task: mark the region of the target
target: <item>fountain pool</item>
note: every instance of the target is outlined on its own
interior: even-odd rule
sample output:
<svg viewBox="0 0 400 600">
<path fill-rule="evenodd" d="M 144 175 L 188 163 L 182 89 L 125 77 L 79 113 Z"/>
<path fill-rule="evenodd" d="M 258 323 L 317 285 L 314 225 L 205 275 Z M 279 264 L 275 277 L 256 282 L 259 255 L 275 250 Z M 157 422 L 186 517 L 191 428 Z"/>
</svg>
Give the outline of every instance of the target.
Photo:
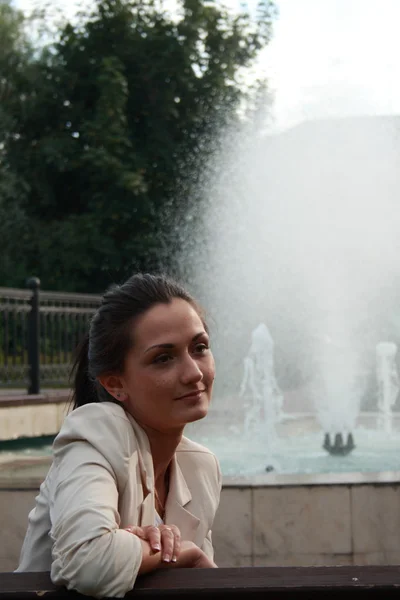
<svg viewBox="0 0 400 600">
<path fill-rule="evenodd" d="M 312 474 L 367 473 L 376 473 L 382 471 L 398 471 L 400 462 L 399 454 L 400 450 L 400 431 L 384 436 L 379 432 L 359 426 L 353 432 L 358 445 L 353 452 L 346 456 L 332 456 L 321 447 L 321 437 L 320 430 L 301 435 L 285 435 L 275 444 L 273 452 L 267 454 L 262 448 L 264 440 L 255 437 L 252 442 L 241 438 L 234 429 L 227 435 L 212 436 L 208 435 L 191 435 L 192 438 L 213 450 L 220 460 L 223 475 L 231 477 L 240 476 L 264 475 L 269 472 L 280 475 Z"/>
<path fill-rule="evenodd" d="M 283 416 L 277 428 L 279 435 L 272 451 L 262 436 L 254 436 L 251 441 L 241 431 L 240 426 L 231 425 L 221 429 L 225 432 L 221 434 L 216 417 L 212 412 L 202 423 L 188 426 L 187 435 L 192 439 L 210 448 L 219 458 L 223 475 L 227 477 L 248 476 L 288 475 L 340 473 L 376 473 L 380 471 L 399 471 L 400 435 L 400 419 L 395 419 L 392 432 L 388 435 L 377 431 L 371 424 L 376 422 L 380 415 L 375 414 L 361 414 L 359 418 L 360 422 L 364 421 L 365 425 L 358 425 L 355 430 L 356 449 L 346 457 L 331 456 L 321 447 L 321 431 L 312 416 L 300 415 Z M 0 450 L 0 471 L 2 478 L 13 477 L 41 478 L 46 474 L 51 458 L 51 440 L 47 437 L 43 442 L 32 445 L 32 441 L 28 440 L 17 449 L 12 450 L 8 448 Z"/>
</svg>

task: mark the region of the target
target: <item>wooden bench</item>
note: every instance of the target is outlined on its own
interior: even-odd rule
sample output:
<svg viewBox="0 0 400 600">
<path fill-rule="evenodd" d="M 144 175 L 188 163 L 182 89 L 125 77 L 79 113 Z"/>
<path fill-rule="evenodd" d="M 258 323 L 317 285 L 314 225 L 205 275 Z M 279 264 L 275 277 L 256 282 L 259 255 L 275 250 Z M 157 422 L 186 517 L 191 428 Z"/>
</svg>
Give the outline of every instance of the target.
<svg viewBox="0 0 400 600">
<path fill-rule="evenodd" d="M 126 598 L 145 599 L 157 599 L 176 598 L 180 600 L 206 600 L 230 598 L 265 598 L 282 600 L 335 599 L 342 598 L 343 592 L 349 592 L 352 598 L 374 598 L 381 600 L 400 597 L 400 566 L 340 566 L 334 567 L 263 567 L 204 569 L 182 569 L 160 570 L 148 575 L 138 578 L 134 590 L 128 593 Z M 79 594 L 55 587 L 51 581 L 48 573 L 0 573 L 0 600 L 23 600 L 45 598 L 89 598 Z"/>
</svg>

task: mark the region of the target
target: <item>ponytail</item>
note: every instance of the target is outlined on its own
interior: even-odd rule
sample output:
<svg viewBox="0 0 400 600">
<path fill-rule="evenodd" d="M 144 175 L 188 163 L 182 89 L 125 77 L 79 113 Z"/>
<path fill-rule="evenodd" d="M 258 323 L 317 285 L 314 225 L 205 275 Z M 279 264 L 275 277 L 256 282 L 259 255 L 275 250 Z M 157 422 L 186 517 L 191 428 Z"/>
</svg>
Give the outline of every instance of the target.
<svg viewBox="0 0 400 600">
<path fill-rule="evenodd" d="M 92 379 L 89 373 L 89 359 L 88 355 L 89 349 L 89 334 L 88 331 L 76 350 L 75 359 L 71 371 L 71 378 L 74 382 L 72 400 L 73 409 L 88 403 L 99 402 L 99 398 L 97 392 L 95 380 Z"/>
</svg>

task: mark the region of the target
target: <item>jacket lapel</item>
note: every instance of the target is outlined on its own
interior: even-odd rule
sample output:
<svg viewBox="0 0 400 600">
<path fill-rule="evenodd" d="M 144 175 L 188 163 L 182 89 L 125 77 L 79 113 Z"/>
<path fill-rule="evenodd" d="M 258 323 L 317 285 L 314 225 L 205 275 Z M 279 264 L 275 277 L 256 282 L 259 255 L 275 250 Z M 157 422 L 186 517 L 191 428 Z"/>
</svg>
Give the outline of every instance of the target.
<svg viewBox="0 0 400 600">
<path fill-rule="evenodd" d="M 193 515 L 186 507 L 192 499 L 191 493 L 188 487 L 175 455 L 173 458 L 171 466 L 170 484 L 165 513 L 165 524 L 176 524 L 180 529 L 182 540 L 193 541 L 200 523 L 200 519 Z"/>
<path fill-rule="evenodd" d="M 141 526 L 155 525 L 155 511 L 154 494 L 150 492 L 146 496 L 143 501 L 140 505 L 138 509 L 138 525 Z"/>
<path fill-rule="evenodd" d="M 171 466 L 169 491 L 165 509 L 165 516 L 164 523 L 175 524 L 179 527 L 181 533 L 182 539 L 189 541 L 193 541 L 200 523 L 200 519 L 193 515 L 186 507 L 193 498 L 184 477 L 175 455 L 173 456 Z M 129 419 L 135 432 L 138 443 L 138 462 L 143 492 L 143 498 L 138 507 L 138 526 L 155 525 L 154 469 L 149 441 L 145 433 L 132 417 L 128 414 Z"/>
<path fill-rule="evenodd" d="M 155 525 L 155 519 L 154 481 L 154 471 L 149 441 L 146 434 L 133 418 L 132 416 L 127 413 L 130 421 L 135 432 L 138 443 L 137 449 L 138 459 L 138 463 L 143 493 L 142 500 L 137 508 L 138 524 L 140 526 Z"/>
</svg>

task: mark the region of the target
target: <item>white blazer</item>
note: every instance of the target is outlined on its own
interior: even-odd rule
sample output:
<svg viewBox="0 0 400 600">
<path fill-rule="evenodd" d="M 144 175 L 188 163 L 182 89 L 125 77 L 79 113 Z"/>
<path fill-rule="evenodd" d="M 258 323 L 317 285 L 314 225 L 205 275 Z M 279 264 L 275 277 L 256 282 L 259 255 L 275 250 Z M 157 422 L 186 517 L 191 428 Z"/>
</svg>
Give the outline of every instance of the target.
<svg viewBox="0 0 400 600">
<path fill-rule="evenodd" d="M 53 444 L 53 462 L 36 498 L 36 506 L 31 512 L 17 572 L 38 571 L 50 571 L 53 583 L 96 597 L 122 597 L 133 588 L 142 558 L 140 540 L 122 528 L 132 525 L 145 526 L 155 524 L 154 474 L 149 442 L 146 434 L 130 415 L 120 406 L 111 402 L 87 404 L 70 412 Z M 218 505 L 221 487 L 221 475 L 217 459 L 208 449 L 183 437 L 171 464 L 170 487 L 165 509 L 165 523 L 174 524 L 181 530 L 182 539 L 193 541 L 212 559 L 211 529 Z"/>
</svg>

